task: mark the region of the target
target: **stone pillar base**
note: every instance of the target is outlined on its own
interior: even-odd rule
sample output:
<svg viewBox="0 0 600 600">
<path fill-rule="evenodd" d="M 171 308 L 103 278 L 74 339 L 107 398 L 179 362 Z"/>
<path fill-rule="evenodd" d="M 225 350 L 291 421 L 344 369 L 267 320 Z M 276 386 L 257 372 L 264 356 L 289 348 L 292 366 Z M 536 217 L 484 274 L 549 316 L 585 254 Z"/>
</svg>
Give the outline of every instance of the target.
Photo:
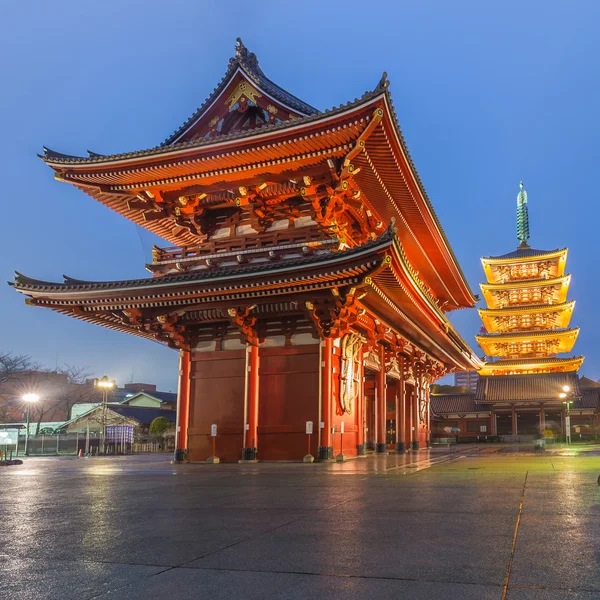
<svg viewBox="0 0 600 600">
<path fill-rule="evenodd" d="M 405 454 L 406 452 L 406 443 L 404 442 L 397 442 L 396 445 L 396 453 L 399 454 Z"/>
<path fill-rule="evenodd" d="M 338 462 L 346 462 L 347 460 L 346 456 L 342 453 L 340 453 L 335 457 L 335 461 Z"/>
<path fill-rule="evenodd" d="M 387 454 L 388 450 L 387 449 L 387 445 L 384 443 L 378 443 L 376 448 L 376 452 L 382 454 Z"/>
<path fill-rule="evenodd" d="M 215 456 L 210 456 L 212 457 L 207 458 L 206 463 L 209 464 L 219 464 L 220 462 L 220 461 L 219 457 Z"/>
<path fill-rule="evenodd" d="M 257 448 L 253 447 L 255 448 L 243 448 L 242 451 L 242 460 L 247 461 L 251 460 L 256 462 L 257 458 Z"/>
<path fill-rule="evenodd" d="M 358 456 L 362 456 L 366 455 L 366 451 L 365 446 L 364 444 L 358 444 L 357 447 L 357 454 Z"/>
<path fill-rule="evenodd" d="M 410 445 L 410 449 L 413 451 L 416 451 L 420 449 L 419 442 L 418 440 L 414 440 L 416 441 L 411 441 Z"/>
<path fill-rule="evenodd" d="M 174 453 L 173 463 L 175 463 L 175 464 L 188 462 L 187 455 L 187 450 L 183 449 L 176 449 Z"/>
<path fill-rule="evenodd" d="M 430 440 L 429 439 L 426 443 L 426 446 L 429 450 L 432 446 L 432 444 Z"/>
<path fill-rule="evenodd" d="M 306 463 L 313 463 L 314 461 L 314 457 L 310 454 L 308 454 L 303 457 L 303 462 Z"/>
<path fill-rule="evenodd" d="M 318 448 L 318 460 L 330 460 L 334 458 L 333 451 L 333 447 L 329 446 L 322 446 Z"/>
</svg>

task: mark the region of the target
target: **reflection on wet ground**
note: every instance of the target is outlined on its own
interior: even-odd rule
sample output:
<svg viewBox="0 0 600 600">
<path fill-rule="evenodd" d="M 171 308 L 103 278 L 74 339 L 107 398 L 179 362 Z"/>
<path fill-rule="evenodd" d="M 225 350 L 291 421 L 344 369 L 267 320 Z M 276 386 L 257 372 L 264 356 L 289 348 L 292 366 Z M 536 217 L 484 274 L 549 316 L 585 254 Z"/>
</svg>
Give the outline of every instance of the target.
<svg viewBox="0 0 600 600">
<path fill-rule="evenodd" d="M 600 469 L 600 449 L 573 447 L 537 456 L 524 448 L 480 445 L 427 451 L 404 455 L 371 456 L 342 463 L 313 464 L 289 463 L 171 465 L 167 456 L 100 458 L 30 458 L 21 466 L 0 470 L 0 599 L 169 598 L 362 598 L 371 594 L 407 598 L 513 599 L 600 598 L 600 489 L 596 482 Z"/>
</svg>

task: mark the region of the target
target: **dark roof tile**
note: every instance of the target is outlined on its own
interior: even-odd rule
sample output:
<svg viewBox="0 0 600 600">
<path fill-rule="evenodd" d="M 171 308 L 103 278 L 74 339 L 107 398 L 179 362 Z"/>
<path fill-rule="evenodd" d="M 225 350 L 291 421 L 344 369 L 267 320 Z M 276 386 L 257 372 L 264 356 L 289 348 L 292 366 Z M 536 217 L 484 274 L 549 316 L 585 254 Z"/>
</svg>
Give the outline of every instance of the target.
<svg viewBox="0 0 600 600">
<path fill-rule="evenodd" d="M 575 397 L 580 397 L 579 382 L 576 372 L 560 372 L 554 373 L 538 374 L 483 376 L 479 379 L 475 397 L 478 402 L 490 403 L 494 402 L 537 401 L 553 401 L 560 402 L 559 394 L 563 391 L 563 386 L 568 385 Z"/>
</svg>

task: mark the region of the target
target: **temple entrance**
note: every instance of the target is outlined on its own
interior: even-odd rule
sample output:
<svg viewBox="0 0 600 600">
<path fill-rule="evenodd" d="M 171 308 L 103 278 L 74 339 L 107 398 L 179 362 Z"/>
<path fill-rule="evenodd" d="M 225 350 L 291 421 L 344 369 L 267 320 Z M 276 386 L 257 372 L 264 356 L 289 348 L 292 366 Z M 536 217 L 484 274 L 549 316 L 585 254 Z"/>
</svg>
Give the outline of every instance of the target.
<svg viewBox="0 0 600 600">
<path fill-rule="evenodd" d="M 497 435 L 512 435 L 512 415 L 509 413 L 499 413 L 496 415 L 497 423 Z"/>
<path fill-rule="evenodd" d="M 534 435 L 539 433 L 540 429 L 540 419 L 539 412 L 532 413 L 528 412 L 517 412 L 517 435 Z"/>
<path fill-rule="evenodd" d="M 551 411 L 545 413 L 545 429 L 552 431 L 556 435 L 560 435 L 562 432 L 562 412 L 558 411 L 549 412 Z"/>
</svg>

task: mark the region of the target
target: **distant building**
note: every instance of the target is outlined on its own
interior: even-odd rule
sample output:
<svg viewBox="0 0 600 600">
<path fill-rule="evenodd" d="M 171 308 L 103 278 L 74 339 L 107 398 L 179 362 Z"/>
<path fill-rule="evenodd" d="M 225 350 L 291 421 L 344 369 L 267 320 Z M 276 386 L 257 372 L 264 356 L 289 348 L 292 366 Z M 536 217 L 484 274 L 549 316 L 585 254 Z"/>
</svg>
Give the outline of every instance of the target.
<svg viewBox="0 0 600 600">
<path fill-rule="evenodd" d="M 494 409 L 494 404 L 480 400 L 478 393 L 459 393 L 457 394 L 434 394 L 430 395 L 432 420 L 431 427 L 433 440 L 457 436 L 462 438 L 494 436 L 499 435 L 512 435 L 511 423 L 503 423 L 503 415 Z M 574 391 L 574 402 L 570 411 L 571 434 L 575 440 L 578 436 L 587 437 L 594 435 L 594 427 L 600 414 L 600 384 L 585 377 L 577 378 L 568 379 Z M 530 374 L 528 396 L 524 396 L 522 389 L 517 388 L 521 402 L 528 402 L 532 407 L 537 406 L 538 398 L 544 396 L 549 397 L 553 395 L 552 386 L 547 385 L 551 379 L 564 377 L 565 373 L 553 373 L 542 376 Z M 544 407 L 544 416 L 545 428 L 559 435 L 565 435 L 565 416 L 559 411 Z M 522 430 L 517 427 L 517 435 L 526 435 L 532 432 L 528 429 Z M 513 391 L 505 381 L 504 397 Z M 520 425 L 525 420 L 518 415 L 525 413 L 516 413 Z M 486 377 L 480 379 L 480 387 L 485 385 Z M 560 379 L 554 387 L 561 385 L 564 380 Z"/>
<path fill-rule="evenodd" d="M 470 392 L 474 394 L 476 392 L 479 379 L 478 371 L 462 371 L 454 374 L 454 386 L 461 387 Z"/>
</svg>

